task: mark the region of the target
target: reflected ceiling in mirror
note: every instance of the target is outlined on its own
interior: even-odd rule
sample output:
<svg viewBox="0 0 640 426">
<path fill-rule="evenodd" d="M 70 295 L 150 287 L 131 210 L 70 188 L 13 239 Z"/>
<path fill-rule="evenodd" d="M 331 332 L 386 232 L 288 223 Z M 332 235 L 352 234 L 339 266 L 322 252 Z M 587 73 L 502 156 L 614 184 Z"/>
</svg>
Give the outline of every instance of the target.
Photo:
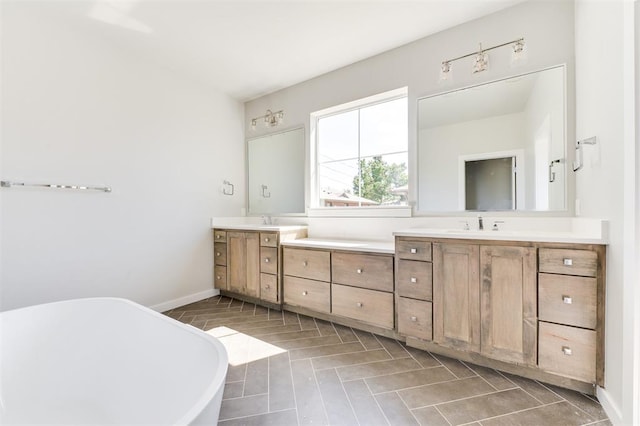
<svg viewBox="0 0 640 426">
<path fill-rule="evenodd" d="M 295 129 L 247 140 L 247 168 L 248 172 L 247 187 L 249 214 L 254 215 L 305 213 L 305 195 L 304 190 L 305 178 L 304 174 L 305 156 L 305 135 L 304 128 Z"/>
<path fill-rule="evenodd" d="M 559 211 L 567 209 L 566 188 L 565 73 L 564 65 L 544 70 L 424 98 L 418 100 L 418 210 L 426 212 L 481 211 Z M 481 169 L 469 167 L 470 163 L 484 163 Z M 501 164 L 501 170 L 491 170 L 489 164 Z M 504 170 L 504 163 L 512 164 L 511 172 Z M 476 170 L 472 176 L 468 170 Z"/>
</svg>

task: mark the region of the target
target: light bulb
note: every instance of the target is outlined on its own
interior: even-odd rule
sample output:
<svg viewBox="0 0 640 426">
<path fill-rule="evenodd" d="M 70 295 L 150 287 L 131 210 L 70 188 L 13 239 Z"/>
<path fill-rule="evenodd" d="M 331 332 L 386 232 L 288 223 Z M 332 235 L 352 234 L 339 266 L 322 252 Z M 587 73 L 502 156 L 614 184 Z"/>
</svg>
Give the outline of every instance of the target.
<svg viewBox="0 0 640 426">
<path fill-rule="evenodd" d="M 453 78 L 453 74 L 451 64 L 449 61 L 443 61 L 441 67 L 440 71 L 439 82 L 442 83 L 451 82 Z"/>
<path fill-rule="evenodd" d="M 484 71 L 488 68 L 488 62 L 489 58 L 487 53 L 482 49 L 482 45 L 480 42 L 479 46 L 479 50 L 474 59 L 473 69 L 473 73 L 476 73 Z"/>
<path fill-rule="evenodd" d="M 524 43 L 524 39 L 520 39 L 512 45 L 511 66 L 517 66 L 526 63 L 527 59 L 527 53 L 526 44 Z"/>
</svg>

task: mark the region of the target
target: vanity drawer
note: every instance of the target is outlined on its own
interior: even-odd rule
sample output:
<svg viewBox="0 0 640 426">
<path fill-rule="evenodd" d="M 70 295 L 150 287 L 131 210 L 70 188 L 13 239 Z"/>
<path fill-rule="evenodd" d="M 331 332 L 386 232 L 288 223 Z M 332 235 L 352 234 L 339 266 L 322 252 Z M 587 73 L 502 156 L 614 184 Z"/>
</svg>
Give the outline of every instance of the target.
<svg viewBox="0 0 640 426">
<path fill-rule="evenodd" d="M 539 271 L 542 272 L 593 277 L 596 277 L 597 269 L 597 253 L 593 251 L 583 250 L 561 249 L 557 249 L 539 248 Z"/>
<path fill-rule="evenodd" d="M 350 318 L 388 329 L 393 329 L 394 325 L 393 310 L 393 294 L 379 291 L 341 285 L 332 284 L 332 314 Z"/>
<path fill-rule="evenodd" d="M 432 253 L 431 242 L 418 239 L 410 239 L 399 237 L 396 239 L 395 248 L 396 256 L 401 259 L 424 261 L 432 261 Z"/>
<path fill-rule="evenodd" d="M 215 231 L 214 229 L 214 242 L 226 242 L 226 231 L 216 229 Z"/>
<path fill-rule="evenodd" d="M 276 303 L 279 301 L 278 294 L 277 277 L 276 275 L 261 273 L 260 280 L 260 289 L 261 287 L 260 295 L 261 299 L 271 302 Z"/>
<path fill-rule="evenodd" d="M 334 252 L 332 256 L 332 282 L 377 290 L 392 292 L 394 288 L 393 279 L 393 257 L 389 256 Z"/>
<path fill-rule="evenodd" d="M 227 288 L 227 281 L 226 277 L 227 273 L 227 269 L 226 266 L 215 265 L 214 270 L 214 288 L 226 290 Z"/>
<path fill-rule="evenodd" d="M 538 277 L 538 303 L 540 320 L 586 328 L 595 329 L 597 322 L 597 283 L 595 278 L 560 275 L 540 273 Z"/>
<path fill-rule="evenodd" d="M 398 295 L 415 299 L 432 300 L 432 263 L 407 260 L 398 260 L 398 265 L 396 273 Z"/>
<path fill-rule="evenodd" d="M 264 247 L 277 247 L 278 237 L 277 238 L 277 233 L 273 232 L 260 232 L 260 245 Z"/>
<path fill-rule="evenodd" d="M 432 303 L 429 302 L 400 297 L 398 299 L 398 332 L 405 336 L 410 336 L 426 340 L 432 340 Z"/>
<path fill-rule="evenodd" d="M 214 243 L 214 263 L 215 265 L 219 265 L 226 266 L 227 264 L 227 244 L 225 243 Z"/>
<path fill-rule="evenodd" d="M 284 276 L 283 291 L 284 303 L 308 308 L 319 312 L 330 313 L 330 284 L 327 282 L 316 281 L 294 277 Z"/>
<path fill-rule="evenodd" d="M 331 271 L 330 260 L 331 256 L 329 251 L 309 250 L 293 248 L 284 248 L 283 253 L 283 274 L 327 282 L 331 281 Z"/>
<path fill-rule="evenodd" d="M 277 248 L 269 247 L 260 247 L 260 268 L 261 272 L 266 273 L 273 274 L 277 274 L 278 259 L 277 252 Z"/>
<path fill-rule="evenodd" d="M 596 331 L 588 330 L 568 326 L 539 322 L 539 345 L 538 364 L 541 369 L 564 376 L 591 383 L 595 382 L 596 376 Z"/>
</svg>

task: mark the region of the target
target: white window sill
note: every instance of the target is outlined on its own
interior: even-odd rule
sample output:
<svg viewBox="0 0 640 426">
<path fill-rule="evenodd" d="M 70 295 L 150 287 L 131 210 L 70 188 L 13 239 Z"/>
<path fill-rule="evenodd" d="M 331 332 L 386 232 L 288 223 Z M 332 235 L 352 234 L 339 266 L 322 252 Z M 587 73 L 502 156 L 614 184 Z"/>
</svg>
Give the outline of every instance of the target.
<svg viewBox="0 0 640 426">
<path fill-rule="evenodd" d="M 396 207 L 339 207 L 309 208 L 308 211 L 308 217 L 412 217 L 412 209 L 408 206 L 398 206 Z"/>
</svg>

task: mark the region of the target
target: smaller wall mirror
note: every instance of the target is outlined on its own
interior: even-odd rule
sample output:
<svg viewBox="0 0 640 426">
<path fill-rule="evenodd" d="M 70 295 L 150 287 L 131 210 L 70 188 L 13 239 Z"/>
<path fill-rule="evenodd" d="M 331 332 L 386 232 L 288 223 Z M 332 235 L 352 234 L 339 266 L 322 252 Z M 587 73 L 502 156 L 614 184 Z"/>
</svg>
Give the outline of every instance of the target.
<svg viewBox="0 0 640 426">
<path fill-rule="evenodd" d="M 305 212 L 304 176 L 305 158 L 305 137 L 304 128 L 295 129 L 247 140 L 248 196 L 248 213 L 254 215 L 269 214 L 288 214 Z"/>
<path fill-rule="evenodd" d="M 420 99 L 418 103 L 418 210 L 431 212 L 476 211 L 558 211 L 567 209 L 566 190 L 565 74 L 564 65 L 544 70 Z"/>
</svg>

